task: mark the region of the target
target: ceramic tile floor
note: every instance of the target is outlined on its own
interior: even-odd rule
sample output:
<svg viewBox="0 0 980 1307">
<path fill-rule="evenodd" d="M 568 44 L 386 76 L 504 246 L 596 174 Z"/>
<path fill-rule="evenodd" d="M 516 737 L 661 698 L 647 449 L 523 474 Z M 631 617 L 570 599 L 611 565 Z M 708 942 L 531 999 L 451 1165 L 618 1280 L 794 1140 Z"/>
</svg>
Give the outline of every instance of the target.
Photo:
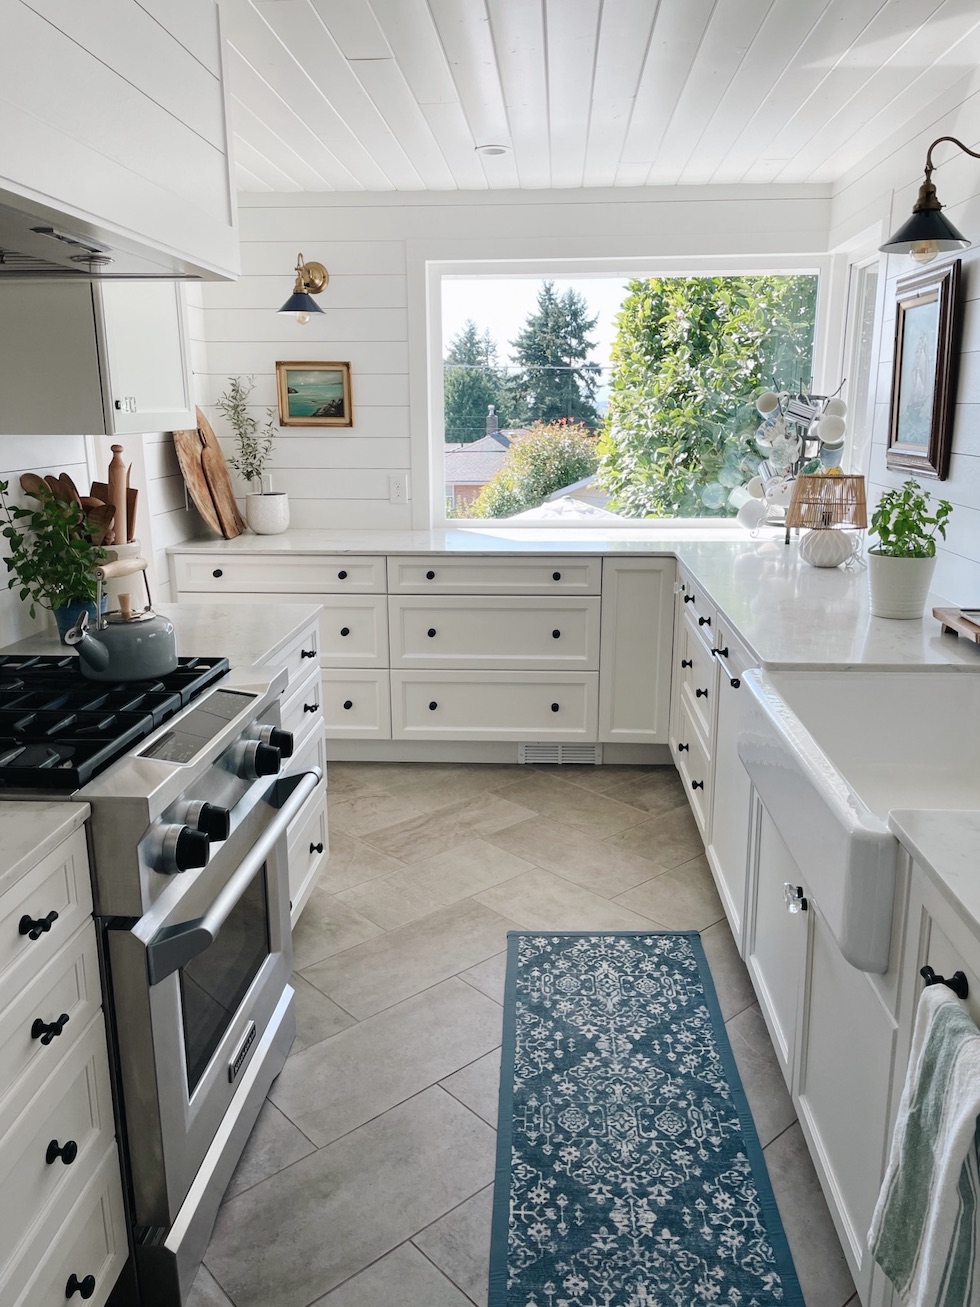
<svg viewBox="0 0 980 1307">
<path fill-rule="evenodd" d="M 513 928 L 592 929 L 669 928 L 701 931 L 740 1072 L 754 1115 L 808 1307 L 857 1307 L 857 1299 L 745 970 L 738 957 L 683 793 L 673 768 L 336 763 L 330 767 L 330 860 L 295 933 L 298 1039 L 270 1094 L 227 1194 L 189 1307 L 484 1307 L 486 1285 L 506 931 Z"/>
</svg>

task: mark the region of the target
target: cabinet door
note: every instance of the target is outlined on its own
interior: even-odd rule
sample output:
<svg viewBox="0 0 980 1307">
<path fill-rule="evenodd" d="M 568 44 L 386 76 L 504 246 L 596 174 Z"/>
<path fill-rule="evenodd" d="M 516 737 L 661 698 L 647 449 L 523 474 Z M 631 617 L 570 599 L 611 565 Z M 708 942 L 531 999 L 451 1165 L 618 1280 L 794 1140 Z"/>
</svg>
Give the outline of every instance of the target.
<svg viewBox="0 0 980 1307">
<path fill-rule="evenodd" d="M 715 655 L 718 665 L 715 730 L 711 799 L 710 841 L 707 850 L 708 860 L 738 948 L 742 951 L 752 784 L 736 751 L 740 700 L 742 694 L 741 677 L 749 661 L 749 655 L 727 630 L 719 629 Z"/>
<path fill-rule="evenodd" d="M 597 673 L 391 671 L 392 739 L 558 741 L 596 741 Z"/>
<path fill-rule="evenodd" d="M 669 736 L 674 563 L 670 560 L 604 558 L 602 567 L 602 604 L 599 673 L 599 741 L 607 742 L 666 744 Z"/>
<path fill-rule="evenodd" d="M 808 912 L 790 912 L 786 901 L 785 886 L 802 886 L 799 869 L 765 808 L 755 798 L 753 816 L 753 835 L 750 859 L 750 891 L 746 922 L 745 959 L 785 1081 L 791 1090 L 798 1018 L 798 1008 L 805 959 Z"/>
<path fill-rule="evenodd" d="M 866 1237 L 880 1185 L 887 1150 L 889 1099 L 896 1024 L 882 1001 L 872 978 L 846 962 L 816 902 L 809 904 L 809 953 L 803 1007 L 804 1012 L 794 1098 L 799 1120 L 855 1283 L 862 1298 L 867 1300 L 873 1262 L 866 1248 Z"/>
<path fill-rule="evenodd" d="M 181 291 L 178 283 L 109 281 L 93 286 L 100 315 L 105 366 L 103 380 L 106 430 L 115 435 L 183 429 L 197 425 L 190 397 Z"/>
</svg>

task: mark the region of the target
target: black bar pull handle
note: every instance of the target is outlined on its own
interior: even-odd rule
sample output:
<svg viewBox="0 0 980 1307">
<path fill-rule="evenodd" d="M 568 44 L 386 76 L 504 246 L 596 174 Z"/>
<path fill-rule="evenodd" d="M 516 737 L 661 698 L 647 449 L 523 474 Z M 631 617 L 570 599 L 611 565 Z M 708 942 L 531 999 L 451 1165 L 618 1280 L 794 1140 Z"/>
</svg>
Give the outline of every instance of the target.
<svg viewBox="0 0 980 1307">
<path fill-rule="evenodd" d="M 33 919 L 27 914 L 21 917 L 18 928 L 20 935 L 27 935 L 32 941 L 36 941 L 43 934 L 49 932 L 59 915 L 56 911 L 52 910 L 43 918 Z"/>
<path fill-rule="evenodd" d="M 53 1022 L 47 1023 L 40 1017 L 36 1018 L 32 1024 L 30 1034 L 32 1039 L 39 1039 L 42 1045 L 48 1046 L 53 1039 L 61 1035 L 65 1026 L 69 1021 L 68 1013 L 63 1013 Z"/>
<path fill-rule="evenodd" d="M 930 966 L 926 965 L 921 968 L 919 973 L 925 982 L 926 986 L 937 984 L 942 984 L 948 987 L 959 999 L 967 999 L 969 992 L 969 982 L 963 970 L 958 970 L 948 978 L 937 974 Z"/>
</svg>

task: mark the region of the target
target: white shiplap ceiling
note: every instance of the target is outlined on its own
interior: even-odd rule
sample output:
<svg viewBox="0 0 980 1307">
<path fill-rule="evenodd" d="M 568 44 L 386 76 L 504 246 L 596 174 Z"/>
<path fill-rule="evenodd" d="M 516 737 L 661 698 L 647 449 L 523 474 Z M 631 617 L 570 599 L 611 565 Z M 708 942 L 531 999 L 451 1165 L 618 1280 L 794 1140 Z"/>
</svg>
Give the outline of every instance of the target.
<svg viewBox="0 0 980 1307">
<path fill-rule="evenodd" d="M 421 191 L 835 181 L 905 123 L 916 123 L 927 106 L 980 64 L 979 0 L 223 0 L 238 186 L 245 191 Z M 476 151 L 484 145 L 506 145 L 507 153 L 487 158 Z"/>
</svg>

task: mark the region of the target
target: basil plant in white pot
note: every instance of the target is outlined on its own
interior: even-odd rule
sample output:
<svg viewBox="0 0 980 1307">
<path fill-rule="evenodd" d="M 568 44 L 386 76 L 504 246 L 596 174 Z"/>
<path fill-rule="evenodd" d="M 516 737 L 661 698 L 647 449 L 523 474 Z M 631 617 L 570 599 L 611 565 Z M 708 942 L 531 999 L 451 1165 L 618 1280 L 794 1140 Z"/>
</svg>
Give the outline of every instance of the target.
<svg viewBox="0 0 980 1307">
<path fill-rule="evenodd" d="M 249 487 L 245 497 L 245 517 L 251 530 L 257 534 L 280 534 L 289 527 L 289 507 L 287 493 L 273 490 L 267 485 L 265 469 L 277 434 L 274 409 L 268 407 L 265 425 L 261 426 L 249 409 L 248 400 L 254 386 L 253 377 L 229 377 L 229 389 L 219 397 L 215 405 L 234 431 L 237 443 L 237 454 L 228 460 L 230 466 L 236 470 Z"/>
<path fill-rule="evenodd" d="M 872 616 L 901 619 L 922 618 L 935 564 L 937 535 L 944 539 L 952 506 L 947 500 L 940 500 L 934 511 L 930 511 L 930 495 L 913 479 L 909 479 L 898 489 L 889 489 L 882 494 L 872 515 L 871 534 L 877 536 L 878 543 L 868 547 L 868 561 Z"/>
</svg>

